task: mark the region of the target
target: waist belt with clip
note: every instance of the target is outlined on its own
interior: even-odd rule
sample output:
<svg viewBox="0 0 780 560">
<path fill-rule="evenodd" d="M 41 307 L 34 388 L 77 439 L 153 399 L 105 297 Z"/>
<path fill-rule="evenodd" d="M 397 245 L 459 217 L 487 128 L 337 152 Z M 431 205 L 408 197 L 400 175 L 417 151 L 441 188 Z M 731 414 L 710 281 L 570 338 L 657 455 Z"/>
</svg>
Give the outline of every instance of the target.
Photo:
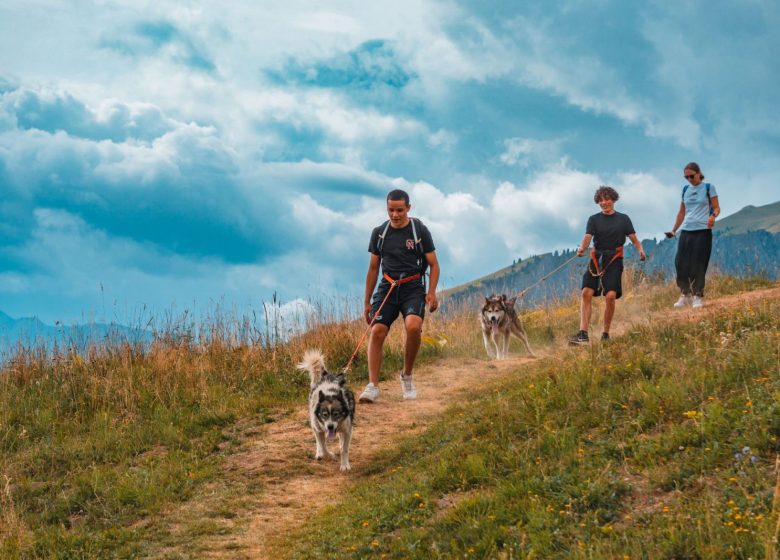
<svg viewBox="0 0 780 560">
<path fill-rule="evenodd" d="M 624 254 L 623 245 L 614 250 L 614 254 L 612 257 L 602 270 L 599 269 L 599 259 L 597 256 L 597 252 L 595 248 L 591 249 L 591 254 L 590 252 L 591 260 L 595 273 L 590 271 L 593 276 L 602 276 L 606 270 L 613 262 L 619 258 L 623 258 Z M 612 253 L 611 249 L 603 251 L 598 251 L 600 257 Z"/>
<path fill-rule="evenodd" d="M 388 273 L 383 273 L 383 278 L 387 281 L 392 285 L 399 285 L 407 283 L 415 280 L 419 280 L 422 276 L 421 272 L 413 275 L 409 276 L 403 276 L 397 279 L 394 279 L 387 274 Z"/>
</svg>

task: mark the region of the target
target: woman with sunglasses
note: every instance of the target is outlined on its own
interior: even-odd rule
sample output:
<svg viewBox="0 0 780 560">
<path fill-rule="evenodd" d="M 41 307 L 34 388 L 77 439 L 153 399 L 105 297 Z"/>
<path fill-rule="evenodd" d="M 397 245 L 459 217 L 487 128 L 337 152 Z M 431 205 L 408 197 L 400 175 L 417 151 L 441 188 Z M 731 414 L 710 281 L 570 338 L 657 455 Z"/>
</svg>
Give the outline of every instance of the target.
<svg viewBox="0 0 780 560">
<path fill-rule="evenodd" d="M 673 307 L 682 308 L 689 304 L 694 308 L 701 308 L 703 304 L 702 300 L 704 293 L 705 277 L 712 249 L 712 230 L 716 218 L 720 213 L 718 195 L 714 185 L 707 183 L 703 183 L 704 177 L 697 163 L 691 162 L 684 167 L 684 177 L 688 183 L 683 187 L 681 204 L 672 231 L 665 233 L 668 238 L 674 237 L 679 228 L 680 234 L 675 262 L 677 284 L 682 294 Z"/>
</svg>

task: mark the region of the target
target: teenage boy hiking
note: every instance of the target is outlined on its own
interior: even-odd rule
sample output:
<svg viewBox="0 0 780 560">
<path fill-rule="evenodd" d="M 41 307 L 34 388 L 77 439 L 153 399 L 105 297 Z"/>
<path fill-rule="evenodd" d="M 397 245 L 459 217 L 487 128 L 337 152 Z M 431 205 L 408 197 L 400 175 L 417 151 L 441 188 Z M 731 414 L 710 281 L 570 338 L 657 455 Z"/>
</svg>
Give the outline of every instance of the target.
<svg viewBox="0 0 780 560">
<path fill-rule="evenodd" d="M 569 342 L 576 345 L 589 343 L 588 331 L 592 308 L 592 299 L 594 295 L 599 296 L 604 295 L 606 299 L 605 305 L 602 340 L 608 340 L 610 328 L 615 309 L 615 301 L 622 296 L 623 246 L 628 236 L 639 254 L 641 262 L 647 259 L 644 250 L 636 235 L 632 222 L 627 215 L 615 211 L 614 204 L 620 197 L 613 187 L 601 186 L 595 191 L 594 200 L 601 208 L 601 212 L 590 217 L 587 222 L 585 235 L 577 252 L 577 256 L 582 256 L 593 238 L 594 243 L 587 269 L 583 276 L 580 322 L 580 329 L 577 334 L 569 338 Z"/>
<path fill-rule="evenodd" d="M 396 189 L 388 193 L 386 200 L 389 220 L 372 231 L 368 249 L 371 254 L 366 280 L 365 295 L 365 319 L 370 326 L 373 319 L 368 345 L 368 363 L 369 383 L 359 397 L 361 403 L 374 403 L 380 395 L 378 386 L 384 342 L 391 325 L 401 312 L 403 316 L 406 333 L 403 369 L 400 374 L 403 399 L 416 399 L 416 391 L 412 377 L 415 360 L 420 346 L 422 327 L 426 304 L 432 313 L 438 306 L 436 291 L 440 270 L 432 238 L 428 228 L 417 219 L 407 216 L 411 207 L 408 194 L 402 190 Z M 425 271 L 430 266 L 427 294 L 425 284 Z M 374 293 L 381 265 L 382 279 Z"/>
</svg>

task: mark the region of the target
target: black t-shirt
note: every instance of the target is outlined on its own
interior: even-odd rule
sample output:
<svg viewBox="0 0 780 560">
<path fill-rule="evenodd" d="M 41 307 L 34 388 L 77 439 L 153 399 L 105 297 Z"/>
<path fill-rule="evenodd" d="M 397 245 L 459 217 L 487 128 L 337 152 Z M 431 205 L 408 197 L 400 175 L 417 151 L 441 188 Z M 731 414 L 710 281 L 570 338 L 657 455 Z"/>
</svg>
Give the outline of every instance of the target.
<svg viewBox="0 0 780 560">
<path fill-rule="evenodd" d="M 626 215 L 616 211 L 608 215 L 601 212 L 590 217 L 587 223 L 586 229 L 586 233 L 594 236 L 594 246 L 597 251 L 613 250 L 624 245 L 628 235 L 636 233 L 630 218 Z"/>
<path fill-rule="evenodd" d="M 417 246 L 416 248 L 411 222 L 404 227 L 396 229 L 391 226 L 387 228 L 381 254 L 378 248 L 378 240 L 384 229 L 385 223 L 373 229 L 370 239 L 368 250 L 373 254 L 381 256 L 382 271 L 386 273 L 396 280 L 402 274 L 409 275 L 424 271 L 427 266 L 427 262 Z M 417 220 L 415 226 L 418 237 L 421 241 L 422 251 L 425 255 L 436 250 L 430 233 L 427 227 Z"/>
</svg>

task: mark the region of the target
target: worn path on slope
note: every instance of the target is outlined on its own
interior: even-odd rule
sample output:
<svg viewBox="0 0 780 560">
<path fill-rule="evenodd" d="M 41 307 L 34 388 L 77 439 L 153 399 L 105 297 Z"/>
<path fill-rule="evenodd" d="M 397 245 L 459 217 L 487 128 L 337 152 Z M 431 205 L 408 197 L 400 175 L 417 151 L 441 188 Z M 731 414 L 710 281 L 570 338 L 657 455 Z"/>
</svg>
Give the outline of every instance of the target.
<svg viewBox="0 0 780 560">
<path fill-rule="evenodd" d="M 521 352 L 501 361 L 447 358 L 418 368 L 415 377 L 419 397 L 413 401 L 402 401 L 399 381 L 395 379 L 380 383 L 381 397 L 376 404 L 358 404 L 350 457 L 352 469 L 349 473 L 340 473 L 337 461 L 326 460 L 318 462 L 313 459 L 314 439 L 307 422 L 307 412 L 302 404 L 300 410 L 263 427 L 253 426 L 243 431 L 246 440 L 237 453 L 228 456 L 223 483 L 237 477 L 257 479 L 258 489 L 253 495 L 244 497 L 241 510 L 236 517 L 223 519 L 224 532 L 187 543 L 196 546 L 198 558 L 262 559 L 279 557 L 282 536 L 303 526 L 307 520 L 356 482 L 365 479 L 373 458 L 410 435 L 423 431 L 430 421 L 446 409 L 458 395 L 488 379 L 496 379 L 507 374 L 522 375 L 521 366 L 533 362 L 531 358 Z M 665 310 L 650 312 L 619 305 L 613 332 L 616 336 L 630 330 L 637 325 L 659 320 L 695 321 L 713 311 L 727 307 L 745 306 L 762 299 L 780 298 L 780 286 L 708 300 L 705 309 Z M 206 518 L 214 506 L 207 493 L 184 506 L 189 514 L 198 514 Z M 190 539 L 181 534 L 178 546 L 165 552 L 168 557 L 186 557 L 193 549 L 182 544 Z M 352 387 L 357 393 L 363 387 L 352 381 Z M 544 348 L 536 351 L 544 356 Z M 215 501 L 220 493 L 214 490 Z"/>
</svg>

